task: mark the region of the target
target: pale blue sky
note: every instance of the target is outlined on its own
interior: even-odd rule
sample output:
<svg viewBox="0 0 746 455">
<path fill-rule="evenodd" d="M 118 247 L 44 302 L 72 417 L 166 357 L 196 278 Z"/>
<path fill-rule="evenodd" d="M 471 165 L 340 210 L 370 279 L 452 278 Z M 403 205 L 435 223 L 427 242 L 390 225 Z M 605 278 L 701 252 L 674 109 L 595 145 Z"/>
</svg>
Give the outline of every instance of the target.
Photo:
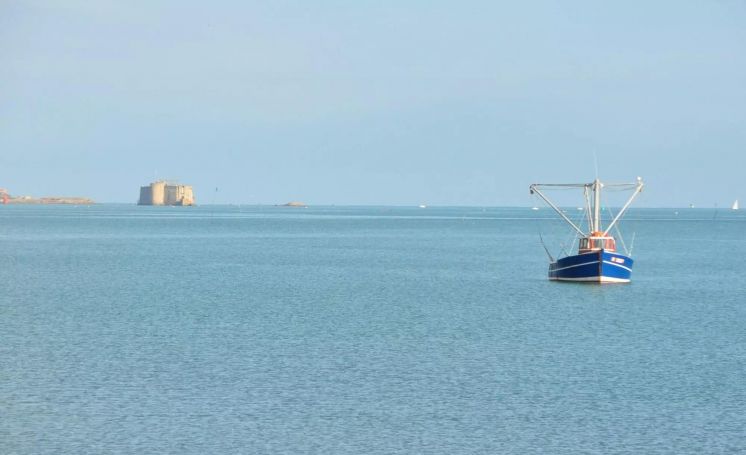
<svg viewBox="0 0 746 455">
<path fill-rule="evenodd" d="M 746 4 L 740 1 L 579 2 L 299 1 L 235 2 L 79 1 L 0 1 L 0 185 L 15 194 L 88 196 L 103 202 L 135 202 L 139 187 L 157 176 L 194 184 L 198 202 L 275 203 L 298 199 L 313 204 L 532 205 L 526 188 L 533 182 L 593 180 L 593 152 L 598 154 L 602 178 L 626 181 L 642 175 L 648 184 L 642 206 L 728 205 L 737 197 L 746 199 Z"/>
</svg>

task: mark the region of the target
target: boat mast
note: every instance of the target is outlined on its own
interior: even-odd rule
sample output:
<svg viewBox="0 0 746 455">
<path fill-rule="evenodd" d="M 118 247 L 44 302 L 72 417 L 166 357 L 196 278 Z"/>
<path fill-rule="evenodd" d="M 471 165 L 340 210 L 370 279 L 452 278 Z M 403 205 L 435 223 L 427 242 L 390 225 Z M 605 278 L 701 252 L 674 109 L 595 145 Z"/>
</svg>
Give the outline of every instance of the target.
<svg viewBox="0 0 746 455">
<path fill-rule="evenodd" d="M 594 231 L 593 230 L 592 204 L 589 189 L 592 184 L 586 184 L 583 189 L 584 193 L 584 210 L 587 220 L 587 224 L 590 232 Z"/>
<path fill-rule="evenodd" d="M 592 232 L 597 232 L 601 230 L 600 221 L 601 195 L 601 188 L 602 184 L 598 178 L 594 180 L 592 185 L 594 196 L 594 212 L 593 221 Z"/>
</svg>

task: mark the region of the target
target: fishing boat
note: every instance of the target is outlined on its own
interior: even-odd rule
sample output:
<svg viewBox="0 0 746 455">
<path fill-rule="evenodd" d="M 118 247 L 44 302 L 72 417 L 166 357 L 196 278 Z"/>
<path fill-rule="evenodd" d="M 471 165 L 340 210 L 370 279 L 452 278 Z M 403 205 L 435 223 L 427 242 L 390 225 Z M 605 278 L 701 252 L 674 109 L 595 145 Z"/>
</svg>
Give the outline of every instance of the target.
<svg viewBox="0 0 746 455">
<path fill-rule="evenodd" d="M 732 210 L 739 210 L 739 202 L 737 198 L 733 203 L 731 207 Z"/>
<path fill-rule="evenodd" d="M 624 247 L 626 255 L 618 252 L 616 246 L 616 240 L 610 233 L 612 228 L 618 228 L 617 224 L 632 202 L 641 191 L 644 185 L 638 176 L 636 183 L 606 184 L 597 179 L 590 183 L 564 184 L 530 184 L 530 193 L 538 196 L 560 215 L 560 217 L 570 225 L 578 235 L 578 248 L 577 253 L 554 259 L 545 246 L 550 261 L 548 275 L 549 280 L 600 283 L 630 283 L 633 263 L 630 252 Z M 574 222 L 543 193 L 548 188 L 558 189 L 565 188 L 578 188 L 583 190 L 586 205 L 588 230 L 584 230 Z M 633 190 L 632 194 L 617 214 L 604 229 L 601 224 L 601 188 L 629 189 Z"/>
</svg>

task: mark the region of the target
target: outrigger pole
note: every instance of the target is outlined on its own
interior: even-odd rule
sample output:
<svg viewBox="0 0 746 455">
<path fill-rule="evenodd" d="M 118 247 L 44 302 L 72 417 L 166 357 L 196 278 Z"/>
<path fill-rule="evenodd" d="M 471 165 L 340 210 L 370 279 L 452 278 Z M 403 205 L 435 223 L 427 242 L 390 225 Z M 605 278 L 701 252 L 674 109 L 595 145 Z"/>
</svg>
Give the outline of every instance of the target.
<svg viewBox="0 0 746 455">
<path fill-rule="evenodd" d="M 617 222 L 622 216 L 635 198 L 641 192 L 644 184 L 639 176 L 637 179 L 635 190 L 626 203 L 622 208 L 603 233 L 603 236 L 606 236 L 611 229 Z"/>
<path fill-rule="evenodd" d="M 535 193 L 539 196 L 552 208 L 583 237 L 587 234 L 584 232 L 572 221 L 556 206 L 538 189 L 538 184 L 530 184 L 530 193 L 533 194 Z M 544 185 L 542 186 L 564 186 L 566 187 L 571 185 Z M 573 186 L 579 186 L 583 187 L 585 185 L 572 185 Z"/>
</svg>

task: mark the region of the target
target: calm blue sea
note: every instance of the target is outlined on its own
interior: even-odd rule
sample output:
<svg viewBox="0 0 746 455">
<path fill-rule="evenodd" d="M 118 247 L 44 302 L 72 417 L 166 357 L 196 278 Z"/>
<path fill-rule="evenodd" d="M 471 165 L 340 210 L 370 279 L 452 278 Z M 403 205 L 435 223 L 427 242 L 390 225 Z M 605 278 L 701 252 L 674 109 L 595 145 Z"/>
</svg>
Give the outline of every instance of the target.
<svg viewBox="0 0 746 455">
<path fill-rule="evenodd" d="M 623 223 L 629 245 L 634 231 L 635 271 L 630 285 L 565 284 L 546 281 L 547 260 L 538 233 L 555 249 L 568 233 L 548 210 L 478 208 L 327 207 L 300 209 L 267 206 L 171 208 L 100 205 L 88 207 L 0 205 L 0 454 L 170 453 L 187 454 L 251 453 L 256 454 L 478 454 L 745 453 L 746 442 L 746 214 L 720 209 L 633 209 Z"/>
</svg>

